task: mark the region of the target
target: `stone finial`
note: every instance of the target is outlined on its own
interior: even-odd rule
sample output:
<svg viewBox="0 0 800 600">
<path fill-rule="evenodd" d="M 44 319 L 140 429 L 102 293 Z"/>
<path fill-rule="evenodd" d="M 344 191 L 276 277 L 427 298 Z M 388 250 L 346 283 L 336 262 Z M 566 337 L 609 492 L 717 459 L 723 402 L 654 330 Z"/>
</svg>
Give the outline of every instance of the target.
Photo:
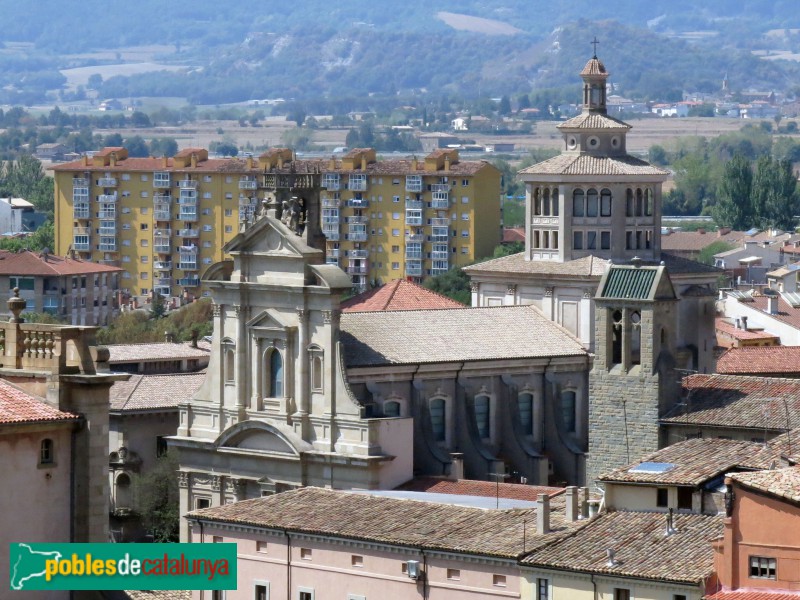
<svg viewBox="0 0 800 600">
<path fill-rule="evenodd" d="M 25 319 L 19 316 L 22 311 L 26 308 L 27 304 L 25 299 L 19 297 L 19 288 L 15 287 L 13 290 L 14 295 L 7 301 L 8 307 L 13 316 L 9 321 L 13 323 L 23 323 Z"/>
</svg>

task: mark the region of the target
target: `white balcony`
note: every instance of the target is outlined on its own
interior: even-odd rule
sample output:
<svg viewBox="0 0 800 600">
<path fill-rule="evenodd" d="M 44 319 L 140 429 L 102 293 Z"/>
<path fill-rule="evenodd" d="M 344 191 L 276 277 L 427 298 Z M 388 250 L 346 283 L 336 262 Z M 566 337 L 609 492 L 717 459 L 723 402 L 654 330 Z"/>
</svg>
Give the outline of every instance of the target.
<svg viewBox="0 0 800 600">
<path fill-rule="evenodd" d="M 341 203 L 341 199 L 327 198 L 322 198 L 322 206 L 325 208 L 335 208 L 340 207 Z"/>
<path fill-rule="evenodd" d="M 444 250 L 446 251 L 432 251 L 431 254 L 431 259 L 434 260 L 442 260 L 446 261 L 449 259 L 449 255 L 448 251 Z"/>
<path fill-rule="evenodd" d="M 90 211 L 89 204 L 82 203 L 74 205 L 73 210 L 73 217 L 76 219 L 90 219 Z"/>
<path fill-rule="evenodd" d="M 154 268 L 157 270 L 168 270 L 172 269 L 172 262 L 170 261 L 156 261 L 152 264 L 154 264 Z"/>
<path fill-rule="evenodd" d="M 171 187 L 171 177 L 170 173 L 160 172 L 156 172 L 153 176 L 153 187 L 161 189 Z"/>
<path fill-rule="evenodd" d="M 405 204 L 407 210 L 408 209 L 423 209 L 424 207 L 424 202 L 420 200 L 407 200 Z"/>
<path fill-rule="evenodd" d="M 74 188 L 79 187 L 88 187 L 90 182 L 88 178 L 84 178 L 76 177 L 77 178 L 73 178 L 73 186 Z"/>
<path fill-rule="evenodd" d="M 181 195 L 179 197 L 179 205 L 184 206 L 196 206 L 198 202 L 197 194 L 193 191 L 186 192 L 181 192 Z"/>
<path fill-rule="evenodd" d="M 422 242 L 425 240 L 425 236 L 422 234 L 417 234 L 407 233 L 405 237 L 406 243 L 410 242 L 415 243 Z"/>
<path fill-rule="evenodd" d="M 117 187 L 117 179 L 112 177 L 104 177 L 98 179 L 98 185 L 101 187 Z"/>
<path fill-rule="evenodd" d="M 340 249 L 336 248 L 334 249 L 328 249 L 327 252 L 327 256 L 331 258 L 337 258 L 337 260 L 340 256 Z"/>
<path fill-rule="evenodd" d="M 197 271 L 197 262 L 183 261 L 178 263 L 178 269 L 186 271 Z"/>
<path fill-rule="evenodd" d="M 198 186 L 198 181 L 194 180 L 187 179 L 178 181 L 180 190 L 196 190 Z"/>
<path fill-rule="evenodd" d="M 406 176 L 405 189 L 409 192 L 413 192 L 417 193 L 422 192 L 423 188 L 423 184 L 422 177 L 418 175 L 414 175 L 412 176 Z"/>
<path fill-rule="evenodd" d="M 327 240 L 334 241 L 339 241 L 341 237 L 341 233 L 337 230 L 333 230 L 323 229 L 323 234 Z"/>
<path fill-rule="evenodd" d="M 116 224 L 102 224 L 99 228 L 99 235 L 117 235 L 117 229 Z"/>
<path fill-rule="evenodd" d="M 199 230 L 195 229 L 185 228 L 187 229 L 182 229 L 178 231 L 178 236 L 185 238 L 195 238 L 199 236 Z"/>
<path fill-rule="evenodd" d="M 405 255 L 406 260 L 420 260 L 423 258 L 423 254 L 421 250 L 415 250 L 406 248 Z"/>
<path fill-rule="evenodd" d="M 98 211 L 98 218 L 103 219 L 115 219 L 117 214 L 115 206 L 114 208 L 102 210 Z"/>
<path fill-rule="evenodd" d="M 193 222 L 197 221 L 198 217 L 196 209 L 190 212 L 181 210 L 177 217 L 180 220 Z"/>
<path fill-rule="evenodd" d="M 444 227 L 449 228 L 450 223 L 450 219 L 446 218 L 437 217 L 431 219 L 431 226 L 436 227 Z"/>
<path fill-rule="evenodd" d="M 347 273 L 353 275 L 363 275 L 367 274 L 368 270 L 366 266 L 349 266 L 345 269 Z"/>
<path fill-rule="evenodd" d="M 352 250 L 348 253 L 349 258 L 356 259 L 366 259 L 369 255 L 369 251 L 364 249 L 358 249 L 356 250 Z"/>
<path fill-rule="evenodd" d="M 245 178 L 239 179 L 239 190 L 253 190 L 257 189 L 258 185 L 256 179 Z"/>
<path fill-rule="evenodd" d="M 411 226 L 421 226 L 423 223 L 423 217 L 420 216 L 410 215 L 407 214 L 405 220 L 405 224 Z"/>
<path fill-rule="evenodd" d="M 158 228 L 154 230 L 154 239 L 166 239 L 168 242 L 172 235 L 172 230 L 169 228 Z"/>
<path fill-rule="evenodd" d="M 445 209 L 445 210 L 450 208 L 450 201 L 448 197 L 442 198 L 437 198 L 435 194 L 431 202 L 431 208 L 439 210 Z"/>
<path fill-rule="evenodd" d="M 178 278 L 178 285 L 184 287 L 198 287 L 200 284 L 200 279 L 197 277 L 188 277 L 184 278 Z"/>
<path fill-rule="evenodd" d="M 154 251 L 159 254 L 171 254 L 172 250 L 171 244 L 170 244 L 169 240 L 154 240 Z"/>
<path fill-rule="evenodd" d="M 107 241 L 103 242 L 101 241 L 98 246 L 99 251 L 117 251 L 117 245 L 116 241 Z"/>
<path fill-rule="evenodd" d="M 157 221 L 171 221 L 171 211 L 167 210 L 154 210 L 154 219 Z"/>
<path fill-rule="evenodd" d="M 366 175 L 351 175 L 348 182 L 348 189 L 352 191 L 367 191 L 367 180 Z"/>
<path fill-rule="evenodd" d="M 117 193 L 111 194 L 103 194 L 99 195 L 97 201 L 100 203 L 113 203 L 117 202 L 118 198 Z"/>
<path fill-rule="evenodd" d="M 369 218 L 365 216 L 352 216 L 348 217 L 345 217 L 345 223 L 350 224 L 366 224 L 369 222 Z"/>
<path fill-rule="evenodd" d="M 405 267 L 405 272 L 406 276 L 412 276 L 417 277 L 422 276 L 423 270 L 421 262 L 406 262 Z"/>
<path fill-rule="evenodd" d="M 154 278 L 154 286 L 159 286 L 164 287 L 171 286 L 172 284 L 172 278 L 168 277 L 161 277 L 159 278 Z"/>
<path fill-rule="evenodd" d="M 354 198 L 346 200 L 346 206 L 356 208 L 369 208 L 369 200 L 364 198 Z"/>
<path fill-rule="evenodd" d="M 363 242 L 367 240 L 367 232 L 358 232 L 356 233 L 349 233 L 345 234 L 345 240 L 350 241 Z M 333 239 L 331 236 L 325 236 L 329 239 Z"/>
</svg>

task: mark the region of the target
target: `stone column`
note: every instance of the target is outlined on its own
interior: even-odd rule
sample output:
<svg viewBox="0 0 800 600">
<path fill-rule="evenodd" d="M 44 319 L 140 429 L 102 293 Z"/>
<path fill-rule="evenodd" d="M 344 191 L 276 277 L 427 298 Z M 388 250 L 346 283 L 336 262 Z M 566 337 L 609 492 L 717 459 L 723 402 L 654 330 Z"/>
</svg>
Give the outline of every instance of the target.
<svg viewBox="0 0 800 600">
<path fill-rule="evenodd" d="M 184 471 L 178 471 L 177 476 L 179 491 L 179 513 L 180 517 L 179 534 L 179 541 L 185 543 L 189 541 L 189 529 L 187 521 L 183 516 L 192 510 L 189 501 L 190 492 L 189 489 L 189 473 Z"/>
<path fill-rule="evenodd" d="M 234 308 L 237 321 L 236 358 L 236 380 L 235 384 L 236 392 L 236 408 L 242 410 L 246 407 L 248 386 L 247 383 L 247 362 L 248 354 L 247 350 L 248 344 L 246 326 L 246 309 L 240 305 L 236 305 Z M 239 418 L 243 418 L 242 414 Z"/>
<path fill-rule="evenodd" d="M 309 373 L 308 336 L 308 311 L 304 309 L 297 309 L 298 323 L 299 354 L 298 367 L 296 377 L 296 390 L 299 397 L 297 402 L 298 412 L 301 417 L 307 416 L 310 412 Z"/>
</svg>

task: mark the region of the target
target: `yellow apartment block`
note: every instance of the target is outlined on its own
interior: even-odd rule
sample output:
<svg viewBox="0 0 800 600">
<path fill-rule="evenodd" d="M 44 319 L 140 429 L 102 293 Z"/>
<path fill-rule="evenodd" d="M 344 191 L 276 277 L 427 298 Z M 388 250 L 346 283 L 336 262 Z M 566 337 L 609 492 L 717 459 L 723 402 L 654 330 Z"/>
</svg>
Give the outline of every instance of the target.
<svg viewBox="0 0 800 600">
<path fill-rule="evenodd" d="M 370 285 L 405 277 L 417 281 L 490 255 L 500 239 L 500 171 L 485 161 L 460 161 L 457 150 L 438 150 L 421 159 L 378 160 L 373 149 L 355 149 L 339 159 L 297 159 L 290 149 L 273 149 L 256 158 L 209 159 L 207 149 L 184 149 L 172 158 L 129 158 L 125 147 L 107 147 L 92 156 L 55 166 L 56 245 L 58 255 L 73 251 L 82 258 L 124 269 L 120 286 L 134 296 L 146 296 L 151 290 L 168 297 L 202 295 L 201 276 L 209 266 L 225 258 L 222 247 L 237 234 L 241 220 L 251 218 L 281 175 L 312 174 L 319 182 L 314 194 L 319 200 L 320 227 L 326 238 L 326 262 L 341 266 L 351 277 L 355 288 L 363 290 Z"/>
</svg>

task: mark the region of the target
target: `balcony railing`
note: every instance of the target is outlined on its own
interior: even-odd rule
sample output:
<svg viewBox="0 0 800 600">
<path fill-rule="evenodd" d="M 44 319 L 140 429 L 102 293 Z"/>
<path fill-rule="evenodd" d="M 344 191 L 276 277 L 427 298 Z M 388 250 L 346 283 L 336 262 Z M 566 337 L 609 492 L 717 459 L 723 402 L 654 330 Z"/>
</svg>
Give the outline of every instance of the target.
<svg viewBox="0 0 800 600">
<path fill-rule="evenodd" d="M 339 266 L 339 259 L 335 257 L 329 256 L 327 257 L 326 258 L 326 264 L 331 265 Z"/>
<path fill-rule="evenodd" d="M 178 235 L 185 238 L 195 238 L 199 236 L 199 230 L 187 228 L 179 230 Z"/>
<path fill-rule="evenodd" d="M 345 269 L 347 273 L 352 275 L 367 274 L 368 270 L 366 266 L 349 266 Z"/>
<path fill-rule="evenodd" d="M 159 254 L 170 254 L 172 251 L 171 245 L 168 240 L 166 241 L 154 241 L 154 251 Z"/>
<path fill-rule="evenodd" d="M 450 205 L 450 201 L 448 197 L 437 198 L 435 194 L 431 202 L 431 208 L 440 210 L 443 209 L 449 209 Z"/>
<path fill-rule="evenodd" d="M 196 211 L 191 212 L 187 212 L 181 211 L 178 215 L 178 220 L 193 222 L 197 221 L 198 216 Z"/>
<path fill-rule="evenodd" d="M 194 271 L 198 270 L 197 266 L 197 262 L 186 262 L 182 261 L 178 263 L 178 269 L 186 271 Z"/>
<path fill-rule="evenodd" d="M 118 197 L 116 193 L 112 194 L 102 194 L 98 196 L 98 203 L 113 203 L 117 202 Z"/>
<path fill-rule="evenodd" d="M 161 193 L 155 192 L 153 198 L 154 204 L 162 203 L 171 204 L 173 199 L 170 193 Z"/>
<path fill-rule="evenodd" d="M 168 175 L 156 176 L 159 174 L 155 174 L 153 178 L 153 187 L 158 189 L 169 188 L 171 187 L 171 179 Z"/>
<path fill-rule="evenodd" d="M 405 186 L 406 191 L 420 193 L 423 189 L 423 185 L 422 178 L 418 176 L 407 176 Z"/>
<path fill-rule="evenodd" d="M 339 241 L 341 237 L 340 231 L 336 230 L 331 230 L 323 229 L 323 234 L 327 240 L 334 241 Z"/>
<path fill-rule="evenodd" d="M 257 181 L 254 179 L 243 179 L 245 178 L 239 180 L 239 189 L 244 190 L 253 190 L 257 189 Z"/>
<path fill-rule="evenodd" d="M 155 261 L 154 264 L 154 268 L 157 270 L 168 270 L 172 269 L 172 262 L 170 261 Z"/>
<path fill-rule="evenodd" d="M 407 200 L 405 204 L 406 208 L 409 209 L 423 209 L 424 207 L 424 202 L 420 200 Z"/>
<path fill-rule="evenodd" d="M 73 240 L 73 247 L 75 251 L 85 252 L 91 250 L 91 241 L 81 241 Z"/>
<path fill-rule="evenodd" d="M 117 251 L 117 245 L 116 241 L 108 241 L 99 243 L 98 248 L 101 251 Z"/>
<path fill-rule="evenodd" d="M 361 232 L 359 233 L 349 233 L 345 234 L 345 240 L 350 241 L 357 241 L 362 242 L 367 240 L 367 232 Z M 329 239 L 333 239 L 331 236 L 325 236 Z"/>
<path fill-rule="evenodd" d="M 327 256 L 331 258 L 339 258 L 340 256 L 340 249 L 336 248 L 334 249 L 328 249 L 327 252 Z"/>
<path fill-rule="evenodd" d="M 405 272 L 407 276 L 422 276 L 423 271 L 421 262 L 407 262 L 405 266 Z"/>
<path fill-rule="evenodd" d="M 98 213 L 98 218 L 103 219 L 115 219 L 117 214 L 116 208 L 110 208 L 112 209 L 100 210 Z"/>
<path fill-rule="evenodd" d="M 171 221 L 171 210 L 154 210 L 154 219 L 157 221 Z"/>
<path fill-rule="evenodd" d="M 109 224 L 105 225 L 100 225 L 99 230 L 100 235 L 116 235 L 117 231 L 117 228 L 115 224 Z"/>
<path fill-rule="evenodd" d="M 350 224 L 365 224 L 369 222 L 369 218 L 365 216 L 350 216 L 345 218 L 345 223 Z"/>
<path fill-rule="evenodd" d="M 406 242 L 411 242 L 413 243 L 422 242 L 425 240 L 425 236 L 422 234 L 415 234 L 407 233 L 405 237 Z"/>
<path fill-rule="evenodd" d="M 186 194 L 181 194 L 179 197 L 179 205 L 184 206 L 196 206 L 198 201 L 197 195 L 194 193 L 188 193 Z"/>
<path fill-rule="evenodd" d="M 90 219 L 90 209 L 88 204 L 81 203 L 74 205 L 73 210 L 73 217 L 76 219 Z"/>
<path fill-rule="evenodd" d="M 369 208 L 369 200 L 365 198 L 354 198 L 346 200 L 346 206 L 356 208 Z"/>
<path fill-rule="evenodd" d="M 412 216 L 407 214 L 405 220 L 405 225 L 416 226 L 421 226 L 423 223 L 423 217 L 419 216 Z"/>
<path fill-rule="evenodd" d="M 341 206 L 341 200 L 332 198 L 322 198 L 322 206 L 326 208 L 335 208 Z"/>
<path fill-rule="evenodd" d="M 109 266 L 115 267 L 119 267 L 120 265 L 120 260 L 118 259 L 101 259 L 99 262 L 102 264 Z"/>
<path fill-rule="evenodd" d="M 198 186 L 198 181 L 192 180 L 186 180 L 181 180 L 177 183 L 179 183 L 179 189 L 184 190 L 196 190 Z"/>
<path fill-rule="evenodd" d="M 98 179 L 98 185 L 101 187 L 117 187 L 117 179 L 112 177 L 104 177 Z"/>
<path fill-rule="evenodd" d="M 171 238 L 172 234 L 172 230 L 169 228 L 156 228 L 153 233 L 155 239 L 166 239 L 167 241 Z"/>
<path fill-rule="evenodd" d="M 355 179 L 351 178 L 348 183 L 348 189 L 352 191 L 367 191 L 367 178 L 359 179 Z"/>
<path fill-rule="evenodd" d="M 434 194 L 439 193 L 443 193 L 447 194 L 450 192 L 451 188 L 450 184 L 431 184 L 431 190 Z"/>
<path fill-rule="evenodd" d="M 431 259 L 434 260 L 445 260 L 445 261 L 449 259 L 449 255 L 448 251 L 444 250 L 446 251 L 432 251 L 431 254 Z"/>
<path fill-rule="evenodd" d="M 172 284 L 172 278 L 170 277 L 160 277 L 154 279 L 154 285 L 157 286 L 171 286 Z"/>
<path fill-rule="evenodd" d="M 358 259 L 366 259 L 369 255 L 369 251 L 364 249 L 357 249 L 349 251 L 349 258 Z"/>
<path fill-rule="evenodd" d="M 423 254 L 421 250 L 412 250 L 406 249 L 405 256 L 406 260 L 420 260 L 423 258 Z"/>
<path fill-rule="evenodd" d="M 449 228 L 450 222 L 449 218 L 443 217 L 445 218 L 438 217 L 431 219 L 431 226 L 436 227 L 445 227 Z"/>
<path fill-rule="evenodd" d="M 340 224 L 340 217 L 328 216 L 323 216 L 322 219 L 323 229 L 334 229 L 331 227 L 325 227 L 328 226 L 334 226 L 338 227 Z"/>
<path fill-rule="evenodd" d="M 73 187 L 88 187 L 89 185 L 89 179 L 87 178 L 73 178 Z"/>
<path fill-rule="evenodd" d="M 178 278 L 178 285 L 184 287 L 198 287 L 200 284 L 200 279 L 197 277 L 188 277 L 184 278 Z"/>
</svg>

